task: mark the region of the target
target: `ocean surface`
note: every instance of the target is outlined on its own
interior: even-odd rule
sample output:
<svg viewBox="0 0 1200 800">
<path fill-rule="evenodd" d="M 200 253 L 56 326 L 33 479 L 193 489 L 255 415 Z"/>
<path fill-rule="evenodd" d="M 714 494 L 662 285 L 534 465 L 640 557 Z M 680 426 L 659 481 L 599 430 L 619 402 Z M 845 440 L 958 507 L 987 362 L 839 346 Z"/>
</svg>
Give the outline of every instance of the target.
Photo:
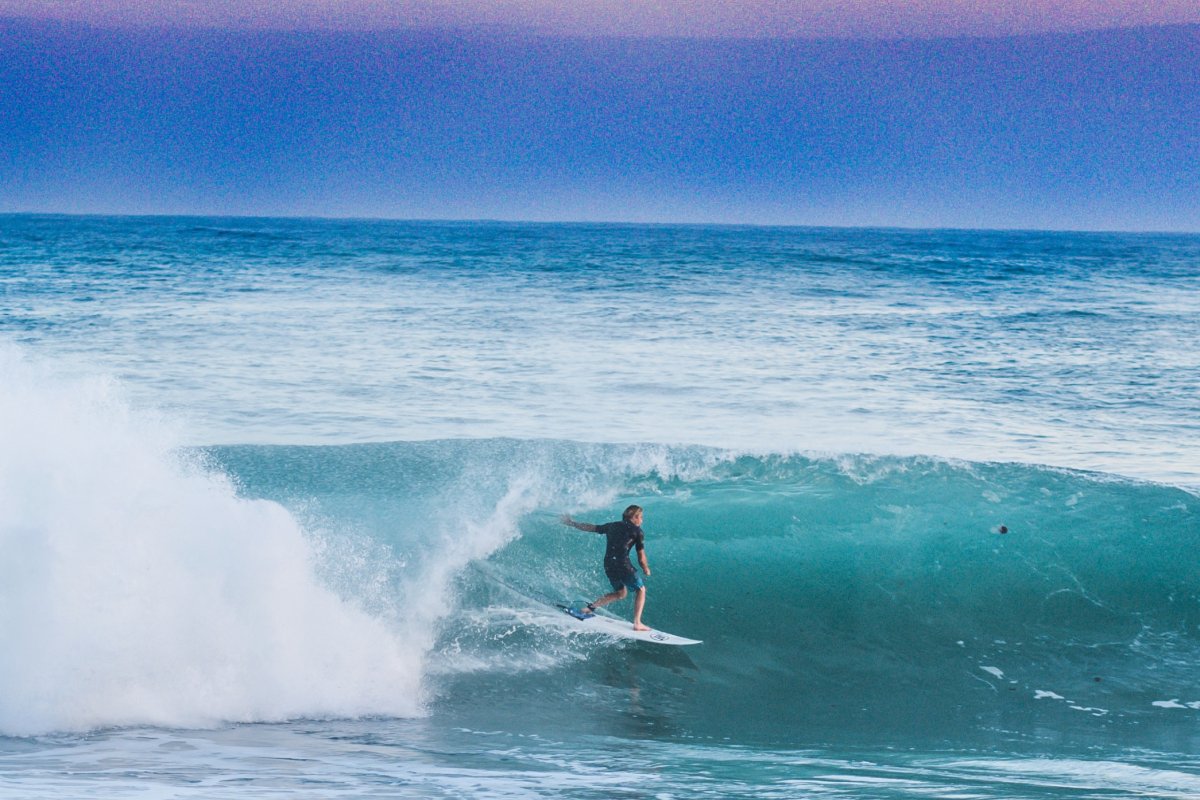
<svg viewBox="0 0 1200 800">
<path fill-rule="evenodd" d="M 0 798 L 955 798 L 1197 798 L 1200 781 L 1200 236 L 1070 233 L 0 215 Z M 645 621 L 704 644 L 677 649 L 599 637 L 551 606 L 605 592 L 599 538 L 561 526 L 559 515 L 609 522 L 629 503 L 644 505 L 650 575 Z M 628 619 L 629 599 L 609 608 Z"/>
</svg>

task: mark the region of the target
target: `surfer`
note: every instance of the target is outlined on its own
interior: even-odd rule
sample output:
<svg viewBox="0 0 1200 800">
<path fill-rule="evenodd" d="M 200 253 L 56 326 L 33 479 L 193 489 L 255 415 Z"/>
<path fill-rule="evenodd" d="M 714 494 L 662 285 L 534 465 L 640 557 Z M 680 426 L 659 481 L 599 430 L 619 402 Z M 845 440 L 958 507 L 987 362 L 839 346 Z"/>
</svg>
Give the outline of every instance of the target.
<svg viewBox="0 0 1200 800">
<path fill-rule="evenodd" d="M 607 545 L 604 561 L 604 571 L 614 589 L 586 606 L 586 612 L 594 613 L 597 608 L 626 597 L 629 590 L 635 591 L 633 630 L 650 630 L 641 620 L 646 594 L 645 585 L 634 569 L 629 557 L 630 550 L 636 546 L 640 566 L 646 577 L 651 574 L 644 549 L 644 535 L 641 526 L 643 519 L 643 508 L 631 504 L 623 513 L 623 520 L 597 525 L 575 521 L 568 515 L 563 515 L 560 522 L 576 529 L 606 535 Z"/>
</svg>

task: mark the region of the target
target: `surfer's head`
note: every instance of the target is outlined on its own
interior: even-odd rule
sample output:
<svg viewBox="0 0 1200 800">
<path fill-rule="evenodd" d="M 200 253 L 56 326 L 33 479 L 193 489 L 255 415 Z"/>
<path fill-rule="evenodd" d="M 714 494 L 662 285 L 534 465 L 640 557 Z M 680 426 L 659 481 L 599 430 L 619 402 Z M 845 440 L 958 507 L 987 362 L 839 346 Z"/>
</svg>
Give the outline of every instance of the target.
<svg viewBox="0 0 1200 800">
<path fill-rule="evenodd" d="M 636 525 L 640 525 L 643 512 L 642 506 L 634 505 L 629 505 L 623 513 L 623 520 Z"/>
</svg>

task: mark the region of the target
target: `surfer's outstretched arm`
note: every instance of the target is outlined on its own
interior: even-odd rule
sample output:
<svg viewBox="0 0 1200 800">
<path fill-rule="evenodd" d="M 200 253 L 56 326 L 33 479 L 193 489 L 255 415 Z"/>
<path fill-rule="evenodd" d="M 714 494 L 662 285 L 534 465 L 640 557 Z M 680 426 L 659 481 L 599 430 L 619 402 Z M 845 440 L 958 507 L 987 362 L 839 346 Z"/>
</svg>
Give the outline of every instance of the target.
<svg viewBox="0 0 1200 800">
<path fill-rule="evenodd" d="M 564 514 L 560 520 L 563 524 L 587 532 L 597 532 L 597 526 L 587 523 L 574 521 L 569 514 Z"/>
</svg>

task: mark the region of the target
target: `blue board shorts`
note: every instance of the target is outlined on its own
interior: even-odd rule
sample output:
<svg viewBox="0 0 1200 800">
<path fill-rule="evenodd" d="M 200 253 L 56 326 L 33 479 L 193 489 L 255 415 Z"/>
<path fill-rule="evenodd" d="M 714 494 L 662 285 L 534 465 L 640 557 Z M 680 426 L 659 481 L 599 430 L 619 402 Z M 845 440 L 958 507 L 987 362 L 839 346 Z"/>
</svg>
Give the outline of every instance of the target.
<svg viewBox="0 0 1200 800">
<path fill-rule="evenodd" d="M 612 571 L 606 570 L 606 574 L 614 591 L 618 590 L 623 587 L 635 592 L 645 587 L 640 575 L 635 571 Z"/>
</svg>

